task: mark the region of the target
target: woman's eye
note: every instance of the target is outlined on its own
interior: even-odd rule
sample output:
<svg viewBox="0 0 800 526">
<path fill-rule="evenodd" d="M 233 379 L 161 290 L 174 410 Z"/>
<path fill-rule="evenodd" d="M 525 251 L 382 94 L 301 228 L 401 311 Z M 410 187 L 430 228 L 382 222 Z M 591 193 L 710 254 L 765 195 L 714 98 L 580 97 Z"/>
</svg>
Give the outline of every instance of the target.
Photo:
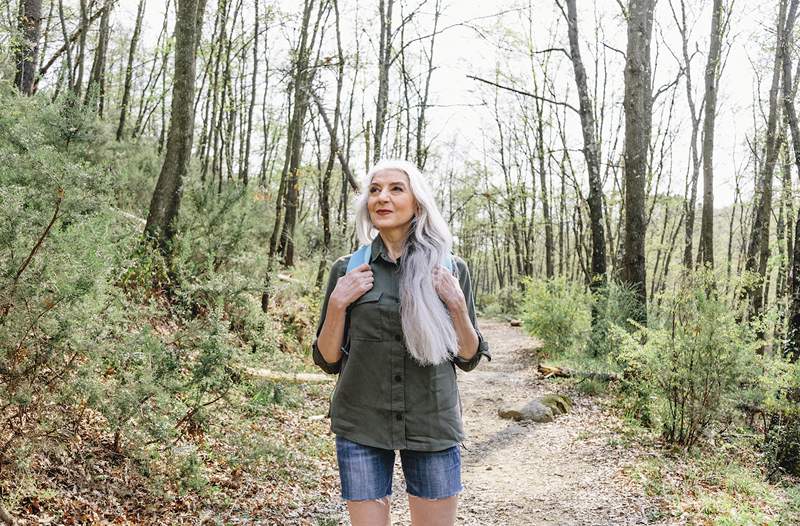
<svg viewBox="0 0 800 526">
<path fill-rule="evenodd" d="M 402 191 L 402 188 L 400 187 L 395 187 L 391 190 L 400 191 Z"/>
</svg>

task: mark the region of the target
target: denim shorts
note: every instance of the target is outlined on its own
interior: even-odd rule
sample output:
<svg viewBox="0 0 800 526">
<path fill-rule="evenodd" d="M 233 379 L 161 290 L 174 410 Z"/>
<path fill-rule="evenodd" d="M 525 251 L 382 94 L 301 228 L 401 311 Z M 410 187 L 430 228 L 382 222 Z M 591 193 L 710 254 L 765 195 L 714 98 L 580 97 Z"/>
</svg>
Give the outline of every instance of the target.
<svg viewBox="0 0 800 526">
<path fill-rule="evenodd" d="M 392 482 L 395 459 L 395 451 L 363 445 L 336 435 L 337 459 L 341 483 L 341 495 L 344 500 L 366 500 L 379 499 L 392 494 Z M 459 445 L 444 450 L 435 452 L 399 450 L 408 494 L 428 499 L 442 499 L 455 495 L 464 489 L 461 483 L 461 457 Z"/>
</svg>

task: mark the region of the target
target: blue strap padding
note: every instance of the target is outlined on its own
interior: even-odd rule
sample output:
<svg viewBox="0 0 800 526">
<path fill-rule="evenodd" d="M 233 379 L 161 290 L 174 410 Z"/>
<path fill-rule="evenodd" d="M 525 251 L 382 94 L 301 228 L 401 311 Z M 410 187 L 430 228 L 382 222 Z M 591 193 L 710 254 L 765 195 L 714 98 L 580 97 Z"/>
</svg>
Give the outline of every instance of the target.
<svg viewBox="0 0 800 526">
<path fill-rule="evenodd" d="M 361 246 L 358 250 L 351 255 L 346 271 L 347 274 L 363 263 L 368 262 L 371 254 L 371 244 L 367 244 Z"/>
<path fill-rule="evenodd" d="M 346 273 L 350 272 L 362 264 L 369 261 L 371 254 L 371 244 L 362 245 L 362 246 L 352 254 L 347 266 Z M 453 264 L 452 257 L 449 253 L 443 259 L 441 263 L 452 275 L 453 269 Z"/>
</svg>

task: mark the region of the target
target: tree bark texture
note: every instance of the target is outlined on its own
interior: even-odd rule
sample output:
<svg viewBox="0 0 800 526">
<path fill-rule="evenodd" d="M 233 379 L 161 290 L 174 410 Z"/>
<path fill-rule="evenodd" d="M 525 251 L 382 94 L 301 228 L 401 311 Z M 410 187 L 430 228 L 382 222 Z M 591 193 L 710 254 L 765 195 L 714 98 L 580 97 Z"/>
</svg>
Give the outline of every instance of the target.
<svg viewBox="0 0 800 526">
<path fill-rule="evenodd" d="M 720 72 L 720 58 L 721 50 L 723 5 L 721 0 L 714 0 L 713 5 L 712 23 L 708 58 L 705 71 L 705 110 L 703 128 L 703 144 L 702 148 L 703 166 L 703 189 L 704 193 L 699 250 L 699 257 L 702 262 L 713 268 L 714 264 L 713 223 L 713 158 L 715 123 L 717 100 L 717 89 Z"/>
<path fill-rule="evenodd" d="M 373 151 L 372 159 L 375 164 L 382 158 L 382 138 L 384 130 L 388 103 L 389 83 L 389 71 L 391 64 L 392 11 L 394 0 L 379 0 L 380 32 L 378 55 L 378 93 L 376 105 L 376 114 L 374 126 Z"/>
<path fill-rule="evenodd" d="M 160 249 L 165 252 L 169 249 L 175 235 L 175 223 L 180 207 L 183 179 L 187 173 L 191 156 L 194 122 L 193 104 L 194 100 L 196 53 L 197 45 L 201 37 L 202 22 L 205 4 L 205 0 L 178 0 L 176 27 L 175 60 L 175 71 L 171 107 L 170 125 L 167 139 L 165 159 L 152 197 L 145 229 L 145 234 L 157 242 Z"/>
<path fill-rule="evenodd" d="M 589 208 L 592 238 L 591 285 L 593 289 L 605 282 L 606 267 L 605 236 L 603 221 L 602 198 L 602 185 L 600 177 L 599 147 L 595 135 L 596 126 L 592 102 L 588 89 L 585 69 L 581 58 L 578 35 L 576 0 L 567 0 L 567 9 L 568 35 L 570 46 L 570 51 L 579 97 L 579 106 L 584 146 L 583 150 L 589 178 L 589 194 L 587 202 Z"/>
<path fill-rule="evenodd" d="M 15 53 L 16 71 L 15 84 L 21 93 L 30 95 L 34 92 L 36 65 L 38 59 L 41 19 L 41 0 L 23 0 L 18 22 L 21 35 L 21 41 Z"/>
<path fill-rule="evenodd" d="M 631 0 L 628 7 L 627 54 L 625 72 L 624 104 L 625 114 L 625 220 L 623 268 L 625 281 L 634 289 L 641 307 L 639 311 L 640 321 L 646 323 L 645 213 L 645 190 L 648 173 L 648 156 L 652 116 L 651 71 L 650 46 L 652 33 L 654 0 Z"/>
<path fill-rule="evenodd" d="M 746 259 L 745 268 L 755 278 L 749 286 L 743 288 L 743 294 L 750 299 L 748 318 L 757 317 L 762 311 L 764 298 L 763 291 L 764 279 L 769 252 L 770 218 L 772 207 L 772 180 L 779 149 L 777 128 L 778 112 L 778 99 L 782 69 L 783 51 L 783 32 L 788 0 L 781 0 L 776 26 L 777 39 L 774 57 L 773 72 L 769 95 L 769 102 L 764 159 L 756 186 L 756 197 L 754 198 L 755 214 L 752 225 Z"/>
</svg>

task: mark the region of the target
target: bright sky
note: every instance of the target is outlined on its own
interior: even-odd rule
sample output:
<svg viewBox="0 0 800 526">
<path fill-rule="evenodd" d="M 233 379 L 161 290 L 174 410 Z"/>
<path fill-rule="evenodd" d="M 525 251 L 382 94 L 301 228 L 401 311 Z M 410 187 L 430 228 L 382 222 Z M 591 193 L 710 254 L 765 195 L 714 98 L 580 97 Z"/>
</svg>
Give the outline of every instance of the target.
<svg viewBox="0 0 800 526">
<path fill-rule="evenodd" d="M 479 2 L 463 0 L 445 0 L 440 27 L 456 25 L 438 36 L 435 52 L 436 69 L 433 79 L 428 137 L 438 136 L 439 153 L 443 159 L 458 163 L 482 158 L 483 134 L 495 133 L 496 128 L 490 108 L 479 106 L 483 97 L 491 100 L 492 89 L 466 77 L 470 74 L 494 80 L 496 72 L 519 79 L 515 87 L 524 91 L 532 88 L 528 59 L 523 40 L 528 32 L 528 5 L 533 5 L 533 36 L 536 48 L 568 47 L 565 24 L 553 0 L 486 0 Z M 762 76 L 760 94 L 765 106 L 770 76 L 769 64 L 774 37 L 775 2 L 736 0 L 731 28 L 724 51 L 730 51 L 720 84 L 715 153 L 715 203 L 717 207 L 730 205 L 734 194 L 734 174 L 737 169 L 743 174 L 743 190 L 746 196 L 752 193 L 753 166 L 745 164 L 751 159 L 746 139 L 753 136 L 753 111 L 756 86 L 755 66 Z M 622 102 L 623 63 L 621 55 L 609 49 L 625 50 L 626 31 L 617 0 L 578 0 L 583 60 L 592 84 L 595 30 L 600 40 L 608 46 L 610 103 L 614 104 L 615 120 Z M 377 85 L 373 44 L 366 38 L 363 28 L 366 23 L 374 39 L 378 31 L 375 1 L 339 0 L 343 16 L 342 32 L 346 48 L 353 51 L 357 37 L 363 52 L 369 53 L 371 63 L 363 74 L 367 117 L 374 115 L 374 92 Z M 658 64 L 654 82 L 656 88 L 674 79 L 678 66 L 671 53 L 680 54 L 680 37 L 672 18 L 669 0 L 658 0 L 653 39 L 661 39 L 657 53 Z M 672 170 L 672 192 L 682 192 L 688 159 L 690 130 L 685 85 L 680 82 L 673 125 L 678 131 L 673 147 Z M 698 105 L 701 95 L 710 26 L 710 1 L 686 0 L 689 5 L 706 4 L 701 11 L 689 9 L 690 49 L 698 48 L 692 71 Z M 577 107 L 572 66 L 557 53 L 550 74 L 557 93 Z M 149 0 L 144 38 L 148 48 L 154 44 L 163 19 L 164 0 Z M 115 30 L 130 33 L 138 0 L 121 0 Z M 582 145 L 578 116 L 573 114 L 568 117 L 568 139 L 577 151 Z M 274 50 L 287 49 L 291 28 L 276 28 L 273 33 Z M 431 22 L 434 0 L 428 1 L 419 30 L 424 32 Z M 277 3 L 284 12 L 300 12 L 299 1 L 282 0 Z M 353 21 L 358 10 L 361 30 L 356 32 Z M 406 12 L 418 3 L 403 0 Z M 395 3 L 395 21 L 399 18 L 400 4 Z M 457 137 L 454 152 L 449 150 L 453 137 Z M 582 161 L 581 155 L 576 151 L 572 162 Z M 668 102 L 668 96 L 662 95 L 659 102 Z M 659 116 L 654 114 L 654 127 L 658 124 Z M 678 9 L 681 0 L 671 0 Z M 764 118 L 758 114 L 758 126 Z M 285 64 L 286 56 L 277 59 Z"/>
</svg>

